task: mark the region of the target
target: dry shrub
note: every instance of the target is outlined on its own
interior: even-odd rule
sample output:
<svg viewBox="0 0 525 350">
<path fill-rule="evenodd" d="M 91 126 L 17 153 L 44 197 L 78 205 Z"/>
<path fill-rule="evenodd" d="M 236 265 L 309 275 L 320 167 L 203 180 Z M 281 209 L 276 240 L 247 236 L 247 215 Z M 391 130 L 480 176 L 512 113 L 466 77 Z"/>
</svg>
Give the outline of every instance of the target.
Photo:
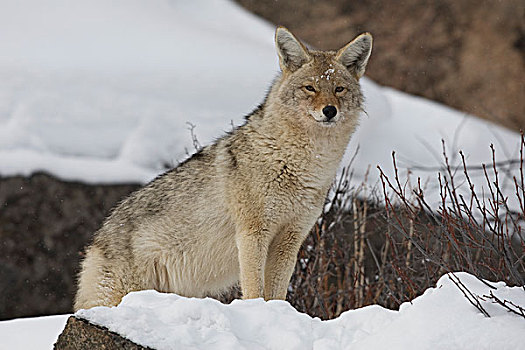
<svg viewBox="0 0 525 350">
<path fill-rule="evenodd" d="M 525 248 L 522 231 L 525 209 L 523 154 L 525 143 L 522 136 L 520 159 L 501 163 L 496 163 L 494 147 L 492 164 L 468 167 L 462 154 L 459 168 L 451 166 L 443 144 L 443 167 L 436 169 L 440 184 L 441 205 L 434 208 L 427 202 L 419 182 L 414 190 L 399 181 L 395 153 L 393 159 L 395 175 L 391 180 L 380 170 L 381 185 L 378 191 L 367 191 L 364 185 L 357 188 L 350 188 L 351 173 L 347 167 L 334 187 L 331 201 L 302 247 L 289 289 L 288 300 L 300 311 L 326 319 L 337 317 L 343 311 L 373 304 L 395 309 L 403 302 L 413 299 L 426 289 L 434 286 L 439 277 L 448 272 L 466 271 L 480 278 L 505 282 L 511 286 L 525 286 Z M 508 206 L 509 197 L 504 195 L 499 172 L 509 172 L 512 167 L 519 170 L 520 177 L 512 177 L 514 192 L 521 210 L 513 211 Z M 472 172 L 480 172 L 485 179 L 487 192 L 481 199 L 470 178 Z M 475 306 L 478 296 L 470 295 L 460 281 L 455 283 Z M 466 196 L 456 189 L 460 181 L 469 184 L 470 193 Z M 513 311 L 525 317 L 522 306 L 515 306 Z M 505 307 L 509 308 L 509 302 L 493 300 Z"/>
</svg>

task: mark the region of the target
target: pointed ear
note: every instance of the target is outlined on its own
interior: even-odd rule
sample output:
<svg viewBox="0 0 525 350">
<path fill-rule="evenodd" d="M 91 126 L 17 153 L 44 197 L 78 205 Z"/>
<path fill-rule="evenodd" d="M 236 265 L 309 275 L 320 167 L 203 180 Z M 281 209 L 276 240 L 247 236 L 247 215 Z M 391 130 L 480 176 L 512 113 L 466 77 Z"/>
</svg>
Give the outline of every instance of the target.
<svg viewBox="0 0 525 350">
<path fill-rule="evenodd" d="M 371 33 L 364 33 L 357 37 L 338 51 L 335 58 L 344 65 L 349 70 L 355 73 L 358 79 L 364 75 L 366 66 L 372 50 L 373 39 Z"/>
<path fill-rule="evenodd" d="M 284 73 L 285 70 L 294 71 L 301 67 L 302 65 L 311 60 L 311 58 L 305 46 L 295 38 L 293 34 L 284 27 L 281 26 L 277 28 L 275 35 L 275 41 L 281 69 Z"/>
</svg>

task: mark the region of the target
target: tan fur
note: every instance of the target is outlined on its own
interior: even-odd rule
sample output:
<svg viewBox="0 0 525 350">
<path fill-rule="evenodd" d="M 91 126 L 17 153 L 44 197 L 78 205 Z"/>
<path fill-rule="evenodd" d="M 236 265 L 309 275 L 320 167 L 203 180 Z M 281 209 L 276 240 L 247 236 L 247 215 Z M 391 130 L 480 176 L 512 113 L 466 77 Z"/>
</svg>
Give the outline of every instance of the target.
<svg viewBox="0 0 525 350">
<path fill-rule="evenodd" d="M 300 246 L 321 212 L 325 198 L 351 135 L 357 126 L 362 100 L 358 79 L 363 73 L 370 53 L 372 41 L 370 34 L 361 35 L 338 52 L 309 50 L 284 28 L 280 26 L 276 32 L 276 42 L 282 73 L 274 82 L 263 104 L 247 117 L 246 123 L 131 195 L 117 206 L 96 234 L 83 262 L 74 309 L 105 305 L 110 306 L 118 304 L 123 296 L 132 291 L 150 289 L 198 297 L 219 295 L 240 281 L 243 298 L 284 299 Z M 328 105 L 337 107 L 337 114 L 330 122 L 322 111 Z M 337 86 L 344 87 L 344 91 L 335 92 Z"/>
</svg>

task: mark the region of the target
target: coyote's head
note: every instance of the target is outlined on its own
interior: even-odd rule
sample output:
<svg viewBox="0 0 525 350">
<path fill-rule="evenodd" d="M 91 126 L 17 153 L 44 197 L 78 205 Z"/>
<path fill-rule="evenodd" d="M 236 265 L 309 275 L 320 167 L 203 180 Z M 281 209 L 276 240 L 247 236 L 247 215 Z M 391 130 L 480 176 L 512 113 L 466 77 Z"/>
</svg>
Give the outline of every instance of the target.
<svg viewBox="0 0 525 350">
<path fill-rule="evenodd" d="M 372 36 L 368 33 L 361 34 L 352 41 L 336 52 L 332 51 L 321 51 L 309 50 L 284 27 L 278 27 L 276 31 L 275 40 L 282 72 L 282 76 L 275 92 L 281 109 L 285 109 L 288 115 L 294 114 L 296 118 L 301 118 L 306 123 L 315 123 L 322 126 L 334 126 L 348 119 L 355 120 L 361 108 L 363 99 L 358 80 L 363 76 L 372 48 Z"/>
</svg>

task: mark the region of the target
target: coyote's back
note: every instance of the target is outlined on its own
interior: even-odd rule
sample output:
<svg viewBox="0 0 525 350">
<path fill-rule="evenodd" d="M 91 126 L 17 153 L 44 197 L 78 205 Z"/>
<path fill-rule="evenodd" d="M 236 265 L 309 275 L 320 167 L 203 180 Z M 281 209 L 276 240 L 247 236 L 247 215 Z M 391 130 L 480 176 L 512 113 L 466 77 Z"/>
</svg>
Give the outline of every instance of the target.
<svg viewBox="0 0 525 350">
<path fill-rule="evenodd" d="M 372 40 L 370 34 L 362 34 L 337 52 L 309 50 L 284 28 L 279 27 L 276 32 L 276 43 L 282 74 L 276 79 L 263 103 L 248 117 L 246 123 L 131 195 L 116 207 L 95 236 L 92 244 L 87 248 L 80 275 L 75 309 L 104 305 L 109 306 L 118 304 L 123 296 L 132 291 L 150 289 L 198 297 L 221 294 L 240 281 L 243 298 L 284 299 L 300 246 L 321 212 L 325 198 L 351 135 L 356 128 L 363 101 L 358 80 L 363 74 L 371 52 Z"/>
</svg>

